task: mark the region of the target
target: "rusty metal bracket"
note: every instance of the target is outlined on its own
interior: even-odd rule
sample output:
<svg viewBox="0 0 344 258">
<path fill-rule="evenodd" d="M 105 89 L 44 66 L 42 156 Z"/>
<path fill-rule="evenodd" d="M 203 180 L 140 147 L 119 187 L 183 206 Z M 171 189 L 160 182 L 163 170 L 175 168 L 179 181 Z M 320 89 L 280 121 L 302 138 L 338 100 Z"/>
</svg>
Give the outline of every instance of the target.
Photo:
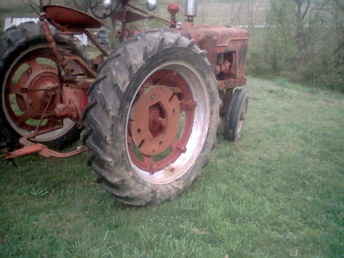
<svg viewBox="0 0 344 258">
<path fill-rule="evenodd" d="M 20 142 L 24 147 L 12 152 L 6 153 L 4 156 L 5 159 L 12 159 L 36 153 L 41 156 L 47 158 L 67 158 L 75 156 L 83 152 L 85 152 L 89 149 L 86 146 L 82 145 L 83 146 L 79 146 L 74 150 L 69 152 L 65 152 L 65 153 L 55 151 L 50 149 L 46 146 L 42 144 L 36 144 L 30 141 L 25 138 L 20 138 Z"/>
</svg>

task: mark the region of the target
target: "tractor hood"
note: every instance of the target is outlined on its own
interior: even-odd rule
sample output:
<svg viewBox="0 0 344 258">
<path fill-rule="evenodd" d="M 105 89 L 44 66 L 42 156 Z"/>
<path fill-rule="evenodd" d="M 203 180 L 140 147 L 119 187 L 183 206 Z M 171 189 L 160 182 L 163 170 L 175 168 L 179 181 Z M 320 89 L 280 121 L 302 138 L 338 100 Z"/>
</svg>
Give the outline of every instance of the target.
<svg viewBox="0 0 344 258">
<path fill-rule="evenodd" d="M 216 45 L 221 46 L 230 46 L 231 41 L 236 41 L 241 40 L 243 41 L 248 40 L 249 35 L 247 30 L 240 28 L 220 26 L 198 25 L 185 24 L 181 28 L 182 31 L 197 42 L 204 41 L 206 39 L 216 41 Z"/>
<path fill-rule="evenodd" d="M 232 70 L 227 73 L 235 73 L 234 78 L 241 78 L 244 84 L 245 67 L 249 34 L 247 30 L 239 28 L 220 26 L 195 25 L 187 23 L 180 26 L 181 33 L 185 36 L 193 40 L 201 49 L 206 51 L 208 59 L 213 67 L 215 74 L 218 74 L 219 64 L 220 66 L 219 59 L 223 56 L 227 57 L 232 64 Z"/>
</svg>

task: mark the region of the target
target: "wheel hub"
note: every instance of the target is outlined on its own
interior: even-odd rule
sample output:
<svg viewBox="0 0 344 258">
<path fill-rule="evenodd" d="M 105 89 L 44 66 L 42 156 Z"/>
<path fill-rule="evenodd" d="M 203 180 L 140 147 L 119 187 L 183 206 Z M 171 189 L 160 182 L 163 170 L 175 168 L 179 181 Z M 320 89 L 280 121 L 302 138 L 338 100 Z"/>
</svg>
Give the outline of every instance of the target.
<svg viewBox="0 0 344 258">
<path fill-rule="evenodd" d="M 26 108 L 30 109 L 34 119 L 35 118 L 38 119 L 43 112 L 50 112 L 54 110 L 56 104 L 57 86 L 59 82 L 57 73 L 56 69 L 51 68 L 50 66 L 40 65 L 40 69 L 35 73 L 31 73 L 28 79 L 25 84 L 25 86 L 21 88 L 21 94 L 17 96 L 19 106 L 23 109 L 23 103 Z M 30 73 L 30 70 L 27 71 Z"/>
<path fill-rule="evenodd" d="M 177 92 L 173 87 L 161 86 L 149 86 L 147 90 L 143 92 L 134 105 L 131 117 L 130 118 L 130 132 L 134 143 L 142 154 L 149 156 L 157 155 L 163 152 L 171 146 L 176 140 L 178 129 L 178 122 L 181 111 L 180 108 L 180 101 L 175 93 Z"/>
</svg>

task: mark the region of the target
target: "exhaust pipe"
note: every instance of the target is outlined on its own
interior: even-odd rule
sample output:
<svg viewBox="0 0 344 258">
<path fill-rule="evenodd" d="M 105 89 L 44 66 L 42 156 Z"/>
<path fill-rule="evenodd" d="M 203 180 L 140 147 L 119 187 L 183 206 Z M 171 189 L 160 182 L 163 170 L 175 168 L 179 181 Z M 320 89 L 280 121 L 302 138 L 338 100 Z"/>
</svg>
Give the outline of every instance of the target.
<svg viewBox="0 0 344 258">
<path fill-rule="evenodd" d="M 198 16 L 197 15 L 197 8 L 198 10 L 197 0 L 185 0 L 185 14 L 187 17 L 187 21 L 191 23 L 193 23 L 194 17 Z"/>
</svg>

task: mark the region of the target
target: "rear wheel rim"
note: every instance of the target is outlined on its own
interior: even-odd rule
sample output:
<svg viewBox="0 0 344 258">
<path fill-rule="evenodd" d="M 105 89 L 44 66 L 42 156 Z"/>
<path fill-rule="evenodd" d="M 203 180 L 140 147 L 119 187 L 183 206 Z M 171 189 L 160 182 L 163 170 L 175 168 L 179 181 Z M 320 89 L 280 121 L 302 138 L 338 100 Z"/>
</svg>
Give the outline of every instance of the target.
<svg viewBox="0 0 344 258">
<path fill-rule="evenodd" d="M 170 62 L 159 66 L 146 76 L 138 88 L 130 105 L 127 117 L 126 132 L 126 140 L 127 152 L 131 166 L 138 175 L 148 182 L 155 184 L 166 184 L 174 181 L 186 174 L 193 166 L 201 153 L 207 138 L 210 118 L 210 105 L 206 82 L 202 78 L 201 74 L 188 64 L 183 62 Z M 159 92 L 163 92 L 161 96 L 171 95 L 171 108 L 164 101 L 164 97 L 160 97 L 160 103 L 157 107 L 155 101 L 149 103 L 146 101 L 149 107 L 152 103 L 153 109 L 145 109 L 149 114 L 144 116 L 150 121 L 156 118 L 163 121 L 160 130 L 154 131 L 154 126 L 149 126 L 151 123 L 147 121 L 146 127 L 142 130 L 146 132 L 149 127 L 148 137 L 145 138 L 149 144 L 157 142 L 156 140 L 162 138 L 168 141 L 163 143 L 163 147 L 155 149 L 154 144 L 149 148 L 145 149 L 143 145 L 140 146 L 136 130 L 140 127 L 136 124 L 142 124 L 135 121 L 144 111 L 139 111 L 138 107 L 142 107 L 142 102 L 149 99 L 151 95 Z M 169 123 L 172 121 L 178 123 L 177 130 Z M 176 108 L 177 120 L 170 111 Z M 164 138 L 165 134 L 176 134 L 171 137 Z M 166 112 L 160 112 L 157 116 L 156 113 L 160 109 Z"/>
<path fill-rule="evenodd" d="M 58 103 L 59 93 L 59 89 L 54 90 L 54 85 L 59 83 L 55 59 L 48 45 L 42 44 L 30 48 L 19 55 L 14 61 L 6 73 L 2 88 L 2 108 L 8 122 L 11 126 L 20 136 L 24 136 L 30 134 L 36 130 L 48 132 L 35 137 L 34 141 L 47 142 L 55 140 L 63 136 L 76 125 L 71 119 L 59 119 L 52 116 L 42 118 L 43 112 L 53 112 L 54 107 Z M 45 91 L 50 93 L 49 101 L 43 101 L 43 96 L 39 96 Z M 37 100 L 42 104 L 42 108 L 38 108 Z M 29 89 L 26 93 L 22 91 L 23 87 Z M 46 91 L 50 86 L 51 90 Z M 49 131 L 49 130 L 56 128 L 56 130 Z"/>
</svg>

